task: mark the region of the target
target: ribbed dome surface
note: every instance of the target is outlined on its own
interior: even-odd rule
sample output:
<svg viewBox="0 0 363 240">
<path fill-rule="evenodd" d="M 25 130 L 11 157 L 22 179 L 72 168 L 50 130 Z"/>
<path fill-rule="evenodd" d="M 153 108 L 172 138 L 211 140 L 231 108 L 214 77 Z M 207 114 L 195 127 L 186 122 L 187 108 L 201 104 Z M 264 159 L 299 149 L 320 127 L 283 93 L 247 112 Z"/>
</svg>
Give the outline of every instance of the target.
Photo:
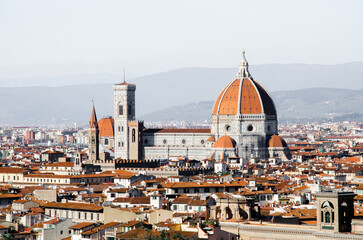
<svg viewBox="0 0 363 240">
<path fill-rule="evenodd" d="M 114 137 L 114 119 L 111 117 L 106 117 L 108 118 L 103 118 L 98 122 L 99 130 L 99 136 L 102 137 Z"/>
<path fill-rule="evenodd" d="M 248 64 L 244 56 L 243 57 L 236 79 L 229 83 L 222 91 L 219 95 L 214 105 L 212 115 L 225 115 L 248 114 L 257 114 L 276 115 L 276 110 L 273 101 L 267 92 L 263 88 L 262 86 L 255 81 L 253 79 L 248 71 Z"/>
<path fill-rule="evenodd" d="M 214 144 L 213 148 L 234 148 L 236 144 L 235 140 L 232 138 L 226 135 L 225 135 L 221 137 L 217 139 L 217 140 Z"/>
<path fill-rule="evenodd" d="M 275 135 L 272 135 L 269 141 L 269 147 L 276 147 L 274 148 L 283 147 L 287 147 L 287 145 L 285 141 L 282 137 L 279 136 L 274 134 Z"/>
</svg>

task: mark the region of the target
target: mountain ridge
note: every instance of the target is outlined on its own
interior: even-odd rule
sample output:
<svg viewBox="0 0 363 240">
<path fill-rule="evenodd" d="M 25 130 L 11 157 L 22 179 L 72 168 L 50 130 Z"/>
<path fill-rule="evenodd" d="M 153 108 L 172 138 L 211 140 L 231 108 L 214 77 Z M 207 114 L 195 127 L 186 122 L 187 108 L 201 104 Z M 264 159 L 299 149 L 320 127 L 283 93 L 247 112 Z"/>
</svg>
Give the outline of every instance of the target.
<svg viewBox="0 0 363 240">
<path fill-rule="evenodd" d="M 122 81 L 117 75 L 114 79 L 108 79 L 106 75 L 98 75 L 98 81 L 104 82 L 95 84 L 91 80 L 83 79 L 72 81 L 73 85 L 61 86 L 0 87 L 0 124 L 4 125 L 25 124 L 42 124 L 62 122 L 72 122 L 87 123 L 91 109 L 92 100 L 94 100 L 98 116 L 113 115 L 113 83 Z M 178 69 L 137 78 L 127 81 L 137 85 L 136 94 L 136 109 L 137 117 L 143 116 L 175 106 L 213 100 L 217 98 L 220 92 L 235 76 L 236 68 L 196 68 Z M 307 89 L 326 88 L 333 87 L 338 90 L 343 88 L 348 90 L 363 89 L 363 62 L 354 64 L 327 66 L 288 65 L 271 65 L 250 66 L 250 71 L 255 80 L 260 83 L 273 98 L 276 104 L 280 101 L 284 105 L 289 105 L 290 101 L 298 105 L 289 107 L 302 106 L 296 113 L 297 118 L 304 114 L 300 110 L 311 112 L 313 114 L 321 115 L 319 111 L 311 111 L 303 105 L 310 104 L 304 97 L 304 95 L 313 97 L 322 94 L 314 90 L 304 90 L 306 93 L 294 92 L 299 95 L 299 100 L 282 91 L 293 91 L 301 89 Z M 323 102 L 316 102 L 320 110 L 328 106 L 329 112 L 338 116 L 348 112 L 352 113 L 359 112 L 355 108 L 343 110 L 351 105 L 356 105 L 355 101 L 361 101 L 358 95 L 355 100 L 347 93 L 343 99 L 343 93 L 339 91 L 340 96 L 338 102 L 333 102 L 327 105 Z M 285 109 L 278 110 L 279 117 L 284 118 L 293 115 Z M 334 100 L 334 93 L 326 93 L 325 100 Z M 345 106 L 339 103 L 339 100 L 345 102 Z M 340 111 L 334 112 L 334 107 Z M 285 94 L 288 100 L 284 99 Z M 81 84 L 86 82 L 90 84 Z"/>
</svg>

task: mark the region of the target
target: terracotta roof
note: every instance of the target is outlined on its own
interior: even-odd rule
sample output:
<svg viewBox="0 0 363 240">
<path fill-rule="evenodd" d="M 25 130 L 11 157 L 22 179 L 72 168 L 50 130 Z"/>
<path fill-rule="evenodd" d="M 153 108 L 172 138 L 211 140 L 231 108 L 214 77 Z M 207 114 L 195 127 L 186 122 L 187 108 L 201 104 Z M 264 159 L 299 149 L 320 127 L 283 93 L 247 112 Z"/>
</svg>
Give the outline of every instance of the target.
<svg viewBox="0 0 363 240">
<path fill-rule="evenodd" d="M 112 189 L 107 192 L 111 193 L 127 193 L 129 189 L 127 188 L 114 188 L 116 189 Z"/>
<path fill-rule="evenodd" d="M 175 199 L 172 201 L 172 204 L 189 204 L 193 199 L 189 197 L 179 197 Z"/>
<path fill-rule="evenodd" d="M 106 117 L 108 118 L 103 118 L 98 122 L 99 130 L 99 137 L 114 137 L 114 119 L 111 117 Z"/>
<path fill-rule="evenodd" d="M 135 84 L 128 83 L 124 81 L 124 82 L 117 84 L 114 85 L 122 85 L 131 86 L 135 86 Z"/>
<path fill-rule="evenodd" d="M 90 178 L 105 177 L 113 177 L 116 175 L 114 174 L 107 174 L 102 173 L 98 174 L 91 174 L 75 175 L 71 176 L 71 178 L 75 179 Z"/>
<path fill-rule="evenodd" d="M 26 169 L 20 168 L 4 167 L 0 167 L 0 173 L 7 173 L 18 174 L 22 174 L 28 171 L 24 170 Z"/>
<path fill-rule="evenodd" d="M 114 178 L 127 178 L 127 179 L 132 177 L 133 176 L 137 174 L 129 171 L 123 170 L 113 170 L 113 171 L 117 176 Z"/>
<path fill-rule="evenodd" d="M 29 175 L 25 175 L 24 178 L 59 178 L 68 179 L 66 178 L 70 179 L 72 177 L 69 175 L 63 175 L 47 174 L 27 174 Z"/>
<path fill-rule="evenodd" d="M 95 211 L 99 211 L 103 210 L 103 207 L 101 206 L 95 205 L 97 204 L 79 203 L 72 202 L 60 203 L 49 202 L 41 205 L 42 207 L 55 208 L 69 209 L 86 210 Z"/>
<path fill-rule="evenodd" d="M 70 226 L 69 228 L 72 229 L 80 229 L 96 224 L 92 222 L 81 222 L 83 223 L 79 223 L 75 225 Z"/>
<path fill-rule="evenodd" d="M 39 207 L 32 207 L 34 208 L 30 208 L 29 211 L 35 213 L 44 213 L 45 212 L 43 208 Z"/>
<path fill-rule="evenodd" d="M 135 229 L 134 229 L 124 233 L 118 233 L 117 235 L 117 239 L 145 239 L 151 235 L 153 237 L 160 237 L 161 232 L 156 230 L 152 230 L 149 232 L 142 228 L 137 228 Z M 169 234 L 170 236 L 174 236 L 177 234 L 179 234 L 186 239 L 192 239 L 192 237 L 196 237 L 198 234 L 197 232 L 177 231 L 166 231 L 165 233 Z"/>
<path fill-rule="evenodd" d="M 74 167 L 74 162 L 53 162 L 55 163 L 50 163 L 43 166 L 47 167 Z"/>
<path fill-rule="evenodd" d="M 135 197 L 131 200 L 131 204 L 150 204 L 150 197 Z"/>
<path fill-rule="evenodd" d="M 113 201 L 113 202 L 118 203 L 130 203 L 132 199 L 132 197 L 122 197 L 118 198 L 115 198 Z"/>
<path fill-rule="evenodd" d="M 210 136 L 206 141 L 213 142 L 215 142 L 215 138 L 214 135 Z"/>
<path fill-rule="evenodd" d="M 234 148 L 236 143 L 234 139 L 226 135 L 223 136 L 217 139 L 218 140 L 214 143 L 213 148 Z"/>
<path fill-rule="evenodd" d="M 37 223 L 31 226 L 31 228 L 43 228 L 44 224 L 50 224 L 50 225 L 58 223 L 60 220 L 59 218 L 53 218 L 55 219 L 51 219 L 51 220 L 40 223 Z"/>
<path fill-rule="evenodd" d="M 0 229 L 7 229 L 9 228 L 3 225 L 0 225 Z"/>
<path fill-rule="evenodd" d="M 196 187 L 194 188 L 203 187 L 245 187 L 247 184 L 248 183 L 244 181 L 241 181 L 237 182 L 225 182 L 221 183 L 217 182 L 216 183 L 200 182 L 181 182 L 171 183 L 167 183 L 162 186 L 165 188 L 173 188 L 171 189 L 178 188 L 185 188 Z"/>
<path fill-rule="evenodd" d="M 0 194 L 0 199 L 13 198 L 19 198 L 23 195 L 19 194 Z"/>
<path fill-rule="evenodd" d="M 39 189 L 41 190 L 46 189 L 44 186 L 27 186 L 26 188 L 22 188 L 21 190 L 21 194 L 24 195 L 32 193 L 36 190 Z"/>
<path fill-rule="evenodd" d="M 81 233 L 81 235 L 91 235 L 98 232 L 99 230 L 103 230 L 111 227 L 114 227 L 121 224 L 122 223 L 115 222 L 111 222 L 106 224 L 105 224 L 98 226 L 100 227 L 93 228 L 87 231 Z"/>
<path fill-rule="evenodd" d="M 198 199 L 194 199 L 187 205 L 190 206 L 206 206 L 206 202 L 207 201 Z"/>
<path fill-rule="evenodd" d="M 146 224 L 150 224 L 148 223 L 143 221 L 139 221 L 133 220 L 135 221 L 130 221 L 121 225 L 123 227 L 131 227 L 136 225 L 140 223 Z"/>
</svg>

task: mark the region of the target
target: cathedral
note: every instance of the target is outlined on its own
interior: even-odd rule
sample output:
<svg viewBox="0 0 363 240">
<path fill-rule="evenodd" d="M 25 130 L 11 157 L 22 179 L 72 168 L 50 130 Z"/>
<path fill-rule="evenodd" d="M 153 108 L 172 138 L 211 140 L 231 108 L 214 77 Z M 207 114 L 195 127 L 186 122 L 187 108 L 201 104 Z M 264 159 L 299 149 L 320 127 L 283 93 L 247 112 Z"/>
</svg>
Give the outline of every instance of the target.
<svg viewBox="0 0 363 240">
<path fill-rule="evenodd" d="M 101 152 L 109 154 L 113 159 L 140 160 L 170 160 L 174 159 L 226 161 L 233 158 L 239 162 L 247 162 L 252 158 L 263 160 L 271 158 L 278 158 L 283 161 L 288 160 L 290 156 L 286 143 L 278 134 L 278 125 L 276 108 L 272 99 L 266 91 L 258 82 L 254 80 L 249 70 L 249 65 L 243 52 L 236 76 L 232 81 L 227 84 L 217 97 L 211 112 L 211 128 L 183 129 L 169 128 L 163 129 L 145 128 L 143 122 L 135 119 L 135 99 L 136 85 L 124 82 L 114 85 L 114 117 L 103 118 L 98 123 L 93 107 L 89 128 L 89 161 L 94 162 L 107 156 Z"/>
</svg>

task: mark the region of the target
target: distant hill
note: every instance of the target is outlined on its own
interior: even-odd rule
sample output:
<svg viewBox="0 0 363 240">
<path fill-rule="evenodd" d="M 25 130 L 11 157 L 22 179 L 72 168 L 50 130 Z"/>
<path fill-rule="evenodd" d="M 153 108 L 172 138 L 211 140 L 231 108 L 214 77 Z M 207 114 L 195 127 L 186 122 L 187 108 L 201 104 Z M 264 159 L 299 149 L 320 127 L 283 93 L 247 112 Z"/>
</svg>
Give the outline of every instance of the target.
<svg viewBox="0 0 363 240">
<path fill-rule="evenodd" d="M 17 80 L 13 79 L 0 79 L 0 125 L 41 124 L 68 122 L 88 123 L 91 107 L 91 100 L 94 100 L 99 119 L 105 115 L 113 115 L 113 95 L 112 82 L 116 84 L 121 77 L 114 75 L 99 74 L 95 75 L 85 75 L 67 76 L 63 78 L 37 78 Z M 268 92 L 279 91 L 272 94 L 277 106 L 280 118 L 294 119 L 307 116 L 321 117 L 323 112 L 339 115 L 361 113 L 354 107 L 358 105 L 362 106 L 360 93 L 349 90 L 328 89 L 324 90 L 295 90 L 305 88 L 338 88 L 363 89 L 363 63 L 348 63 L 350 64 L 330 65 L 274 64 L 251 66 L 251 74 Z M 205 115 L 209 121 L 211 104 L 205 101 L 213 101 L 226 84 L 233 79 L 237 70 L 236 68 L 185 68 L 132 79 L 128 81 L 137 85 L 136 96 L 136 108 L 137 116 L 146 120 L 155 118 L 154 113 L 158 111 L 162 112 L 169 108 L 185 106 L 184 111 L 175 112 L 167 117 L 160 117 L 159 121 L 164 121 L 171 118 L 188 120 L 187 111 L 197 119 Z M 22 81 L 26 81 L 26 86 L 35 85 L 46 85 L 48 86 L 16 87 Z M 198 113 L 191 110 L 199 108 Z M 293 94 L 286 90 L 294 90 Z M 63 84 L 68 86 L 58 86 Z"/>
<path fill-rule="evenodd" d="M 282 91 L 272 92 L 271 95 L 274 100 L 277 110 L 279 120 L 284 121 L 296 121 L 298 120 L 305 121 L 329 119 L 342 120 L 363 120 L 363 90 L 354 90 L 325 88 L 313 88 L 290 91 Z M 213 107 L 214 101 L 204 101 L 202 102 L 175 106 L 149 114 L 142 116 L 145 121 L 176 121 L 199 122 L 210 121 L 211 113 Z"/>
</svg>

